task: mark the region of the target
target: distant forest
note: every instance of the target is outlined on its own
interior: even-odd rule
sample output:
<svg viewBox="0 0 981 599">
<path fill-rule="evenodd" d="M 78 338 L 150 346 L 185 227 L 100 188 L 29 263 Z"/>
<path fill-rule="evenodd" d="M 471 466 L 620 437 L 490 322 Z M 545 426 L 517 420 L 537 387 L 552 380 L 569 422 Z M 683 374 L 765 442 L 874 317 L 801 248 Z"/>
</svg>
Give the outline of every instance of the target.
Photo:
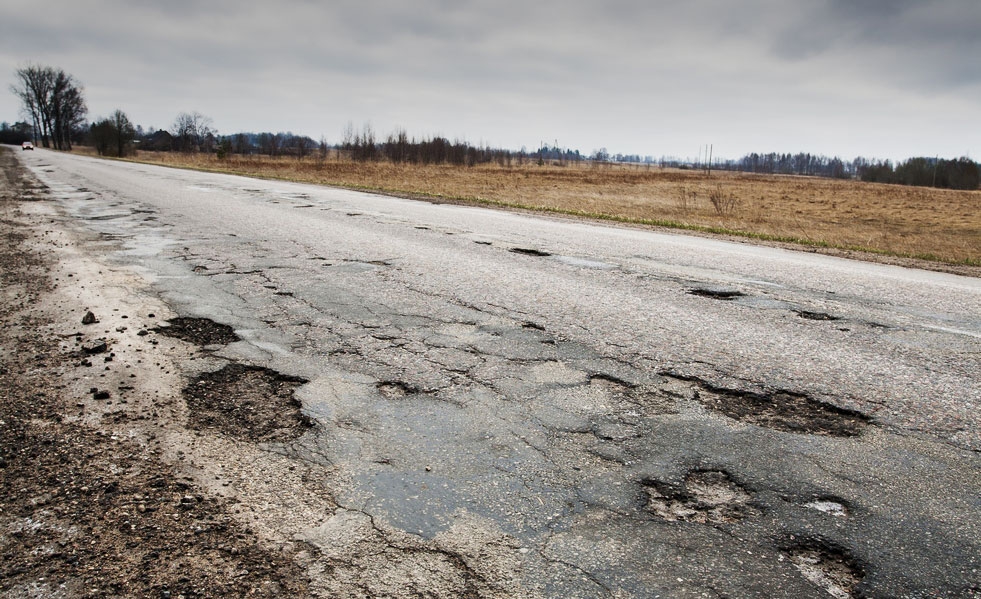
<svg viewBox="0 0 981 599">
<path fill-rule="evenodd" d="M 611 154 L 604 147 L 589 154 L 543 143 L 535 150 L 512 150 L 473 145 L 465 141 L 451 141 L 441 136 L 414 138 L 401 128 L 380 139 L 368 124 L 358 131 L 349 123 L 338 144 L 290 133 L 246 132 L 220 136 L 209 118 L 196 112 L 178 114 L 170 129 L 146 130 L 132 123 L 124 111 L 116 110 L 110 117 L 86 121 L 87 109 L 81 84 L 62 69 L 31 64 L 16 71 L 17 83 L 10 90 L 21 100 L 28 122 L 0 123 L 0 143 L 17 144 L 30 140 L 43 147 L 70 150 L 73 144 L 91 145 L 100 155 L 122 157 L 137 150 L 214 153 L 220 158 L 236 155 L 288 156 L 302 159 L 313 155 L 324 161 L 330 156 L 360 161 L 386 161 L 397 163 L 471 167 L 480 164 L 497 164 L 503 167 L 528 164 L 565 166 L 587 164 L 594 167 L 616 164 L 746 172 L 851 179 L 872 182 L 969 190 L 977 190 L 981 184 L 981 166 L 969 158 L 948 159 L 916 157 L 897 163 L 860 157 L 850 161 L 807 153 L 750 153 L 739 159 L 713 159 L 711 163 L 663 157 Z"/>
</svg>

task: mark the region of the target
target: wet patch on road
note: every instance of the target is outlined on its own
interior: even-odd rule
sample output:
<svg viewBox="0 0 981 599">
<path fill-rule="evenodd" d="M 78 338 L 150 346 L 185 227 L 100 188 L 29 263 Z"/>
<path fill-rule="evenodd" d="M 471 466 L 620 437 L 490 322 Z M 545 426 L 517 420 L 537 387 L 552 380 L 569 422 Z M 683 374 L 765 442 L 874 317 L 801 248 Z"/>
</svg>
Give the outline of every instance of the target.
<svg viewBox="0 0 981 599">
<path fill-rule="evenodd" d="M 227 325 L 218 323 L 206 318 L 179 317 L 168 320 L 169 326 L 156 327 L 154 331 L 158 333 L 202 346 L 213 345 L 223 345 L 239 341 L 239 336 L 235 334 L 233 328 Z"/>
<path fill-rule="evenodd" d="M 843 408 L 814 399 L 806 395 L 789 391 L 777 391 L 770 393 L 760 393 L 716 387 L 703 381 L 694 380 L 699 389 L 695 399 L 706 408 L 742 422 L 791 433 L 812 434 L 839 437 L 851 437 L 860 435 L 869 424 L 869 417 L 860 412 Z"/>
<path fill-rule="evenodd" d="M 730 301 L 738 297 L 742 297 L 746 295 L 742 292 L 737 290 L 712 288 L 694 288 L 687 291 L 689 295 L 714 299 L 725 301 Z"/>
<path fill-rule="evenodd" d="M 309 381 L 298 377 L 288 376 L 266 368 L 231 363 L 220 370 L 203 374 L 193 379 L 183 391 L 183 397 L 190 411 L 189 427 L 198 430 L 216 430 L 221 434 L 237 439 L 259 442 L 280 442 L 295 439 L 313 426 L 312 421 L 301 413 L 301 405 L 294 395 L 295 389 Z"/>
<path fill-rule="evenodd" d="M 817 540 L 810 540 L 789 545 L 786 550 L 786 555 L 804 577 L 836 599 L 849 599 L 860 596 L 856 590 L 864 577 L 863 568 L 843 548 Z"/>
<path fill-rule="evenodd" d="M 733 523 L 760 514 L 759 510 L 752 505 L 752 495 L 725 472 L 720 470 L 695 470 L 688 474 L 683 484 L 679 486 L 660 481 L 650 480 L 643 481 L 646 494 L 646 509 L 657 517 L 667 521 L 677 521 L 716 525 Z"/>
</svg>

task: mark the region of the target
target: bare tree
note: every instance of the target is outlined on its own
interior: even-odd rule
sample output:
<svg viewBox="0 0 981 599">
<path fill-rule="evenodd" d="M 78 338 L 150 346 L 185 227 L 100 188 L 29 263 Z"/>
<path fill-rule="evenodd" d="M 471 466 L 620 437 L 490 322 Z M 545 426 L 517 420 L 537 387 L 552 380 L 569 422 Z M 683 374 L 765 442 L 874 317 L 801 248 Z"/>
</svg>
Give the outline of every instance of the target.
<svg viewBox="0 0 981 599">
<path fill-rule="evenodd" d="M 127 154 L 132 146 L 132 142 L 136 133 L 134 126 L 125 113 L 118 109 L 109 117 L 114 127 L 116 152 L 117 156 L 122 157 Z"/>
<path fill-rule="evenodd" d="M 329 149 L 326 138 L 325 136 L 321 136 L 318 147 L 319 159 L 321 163 L 325 162 L 328 156 Z"/>
<path fill-rule="evenodd" d="M 212 126 L 212 119 L 195 111 L 191 113 L 183 112 L 178 115 L 172 127 L 171 132 L 175 139 L 176 149 L 183 152 L 194 152 L 202 150 L 208 150 L 209 146 L 213 145 L 216 133 Z"/>
<path fill-rule="evenodd" d="M 90 136 L 93 144 L 100 155 L 123 157 L 130 153 L 133 147 L 132 143 L 137 131 L 125 113 L 117 109 L 111 116 L 91 125 Z"/>
<path fill-rule="evenodd" d="M 16 71 L 18 84 L 11 86 L 11 91 L 22 100 L 24 112 L 31 118 L 35 131 L 35 136 L 40 135 L 43 147 L 51 147 L 52 143 L 56 149 L 71 149 L 71 139 L 73 132 L 82 125 L 87 110 L 80 85 L 73 77 L 62 70 L 40 65 L 29 65 Z"/>
</svg>

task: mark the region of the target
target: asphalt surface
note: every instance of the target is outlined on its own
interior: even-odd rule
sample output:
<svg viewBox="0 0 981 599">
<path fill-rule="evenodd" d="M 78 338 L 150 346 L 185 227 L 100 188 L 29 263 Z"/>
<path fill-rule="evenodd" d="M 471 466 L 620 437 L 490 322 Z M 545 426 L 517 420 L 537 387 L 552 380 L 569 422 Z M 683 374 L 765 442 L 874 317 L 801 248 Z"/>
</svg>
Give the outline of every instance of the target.
<svg viewBox="0 0 981 599">
<path fill-rule="evenodd" d="M 215 363 L 257 365 L 303 381 L 296 394 L 314 426 L 294 442 L 263 444 L 262 451 L 329 469 L 323 484 L 339 507 L 293 534 L 329 556 L 357 554 L 366 527 L 391 529 L 446 547 L 468 547 L 468 567 L 481 559 L 496 565 L 482 583 L 500 596 L 631 597 L 972 597 L 981 595 L 981 416 L 981 280 L 688 236 L 393 198 L 341 190 L 90 159 L 38 150 L 20 158 L 47 187 L 65 223 L 101 240 L 88 249 L 109 266 L 134 272 L 174 314 L 229 324 L 241 340 L 210 348 Z"/>
</svg>

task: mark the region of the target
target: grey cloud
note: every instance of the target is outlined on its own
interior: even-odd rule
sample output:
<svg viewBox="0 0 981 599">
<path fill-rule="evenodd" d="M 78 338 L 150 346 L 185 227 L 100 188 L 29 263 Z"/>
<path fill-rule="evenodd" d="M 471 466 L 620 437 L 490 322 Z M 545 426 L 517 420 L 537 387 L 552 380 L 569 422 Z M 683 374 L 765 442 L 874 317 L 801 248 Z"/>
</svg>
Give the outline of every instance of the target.
<svg viewBox="0 0 981 599">
<path fill-rule="evenodd" d="M 300 131 L 307 121 L 314 132 L 338 132 L 346 120 L 374 119 L 381 129 L 390 124 L 502 138 L 499 143 L 535 143 L 538 136 L 563 137 L 587 151 L 600 146 L 644 152 L 652 130 L 681 139 L 686 135 L 709 136 L 715 131 L 769 130 L 807 114 L 815 122 L 797 126 L 800 131 L 844 128 L 843 112 L 874 101 L 901 120 L 935 96 L 969 111 L 980 106 L 972 93 L 981 83 L 980 10 L 976 0 L 748 1 L 700 0 L 667 3 L 636 0 L 612 0 L 603 4 L 518 0 L 476 1 L 288 0 L 272 3 L 249 0 L 94 0 L 87 2 L 48 0 L 44 14 L 7 5 L 0 8 L 6 34 L 0 41 L 0 55 L 57 64 L 76 75 L 88 86 L 93 112 L 106 113 L 116 107 L 119 91 L 156 125 L 166 125 L 180 109 L 211 111 L 220 129 L 290 127 Z M 732 125 L 734 113 L 745 120 Z"/>
</svg>

